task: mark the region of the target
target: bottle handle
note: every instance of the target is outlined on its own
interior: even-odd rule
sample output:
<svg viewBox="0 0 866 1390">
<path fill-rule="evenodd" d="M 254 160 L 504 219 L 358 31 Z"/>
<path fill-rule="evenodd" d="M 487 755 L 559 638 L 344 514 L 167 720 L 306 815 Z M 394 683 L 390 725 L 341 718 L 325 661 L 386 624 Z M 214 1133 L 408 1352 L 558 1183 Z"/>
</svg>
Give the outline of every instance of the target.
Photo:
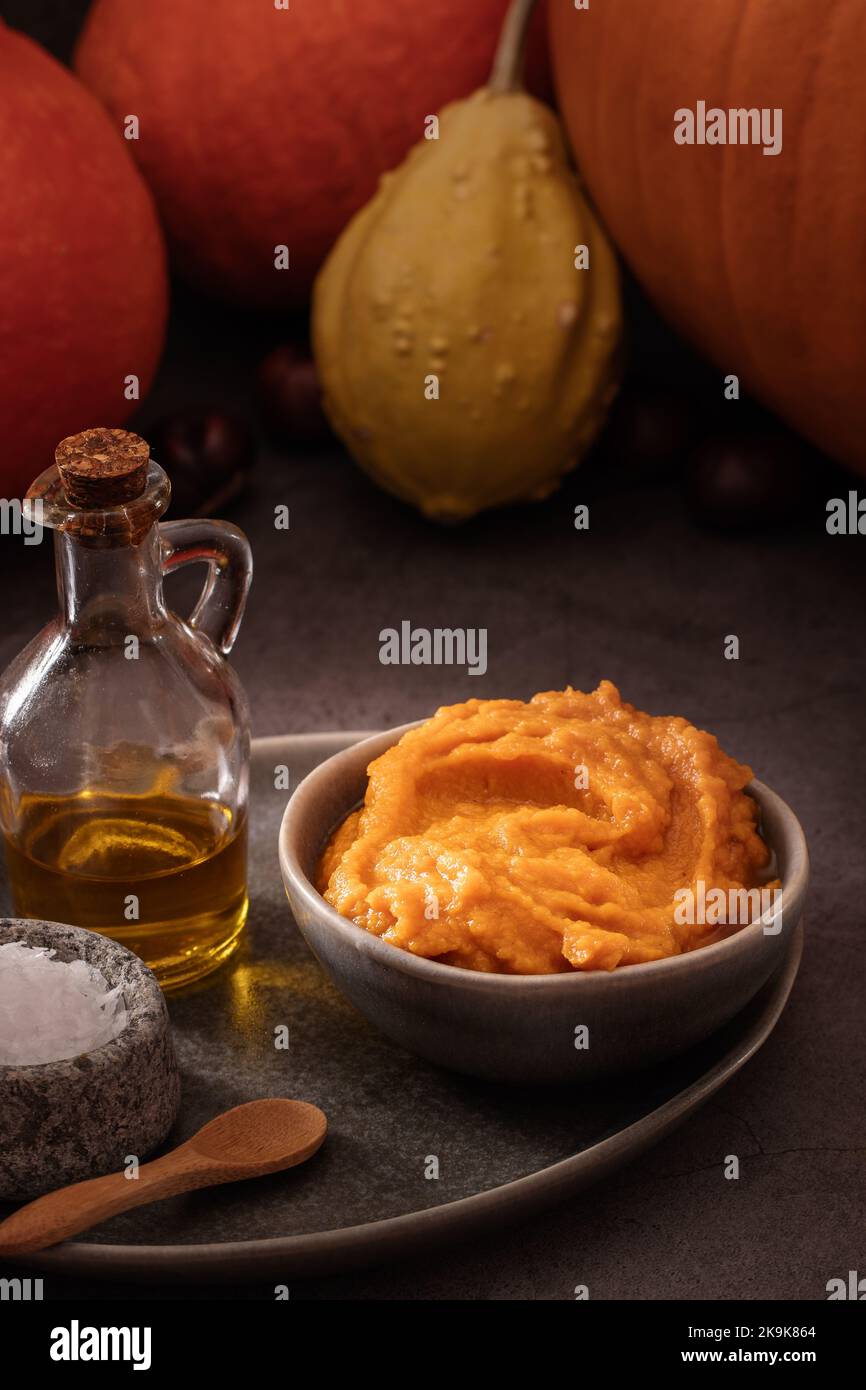
<svg viewBox="0 0 866 1390">
<path fill-rule="evenodd" d="M 252 555 L 247 537 L 237 526 L 221 521 L 193 518 L 159 523 L 162 574 L 166 575 L 187 564 L 201 562 L 208 564 L 208 574 L 202 591 L 187 624 L 193 629 L 206 635 L 223 655 L 228 655 L 235 641 L 242 618 L 252 577 Z"/>
</svg>

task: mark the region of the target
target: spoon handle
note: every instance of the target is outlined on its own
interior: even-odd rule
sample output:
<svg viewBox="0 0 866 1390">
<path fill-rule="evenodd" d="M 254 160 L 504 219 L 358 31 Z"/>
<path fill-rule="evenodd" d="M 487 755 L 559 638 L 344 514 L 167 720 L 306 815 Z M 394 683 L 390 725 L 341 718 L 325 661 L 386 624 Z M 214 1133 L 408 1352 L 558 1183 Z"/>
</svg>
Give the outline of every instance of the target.
<svg viewBox="0 0 866 1390">
<path fill-rule="evenodd" d="M 226 1180 L 227 1174 L 222 1165 L 214 1165 L 182 1145 L 170 1153 L 139 1166 L 137 1178 L 127 1177 L 126 1172 L 117 1172 L 61 1188 L 42 1196 L 20 1208 L 0 1224 L 0 1257 L 36 1252 L 81 1232 L 121 1212 L 210 1184 Z"/>
</svg>

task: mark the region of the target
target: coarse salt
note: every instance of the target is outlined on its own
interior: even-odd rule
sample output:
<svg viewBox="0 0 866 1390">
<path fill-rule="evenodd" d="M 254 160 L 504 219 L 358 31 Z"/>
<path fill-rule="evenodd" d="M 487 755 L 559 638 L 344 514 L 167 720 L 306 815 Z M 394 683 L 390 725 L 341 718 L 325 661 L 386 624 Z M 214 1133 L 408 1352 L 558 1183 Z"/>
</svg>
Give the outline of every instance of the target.
<svg viewBox="0 0 866 1390">
<path fill-rule="evenodd" d="M 72 1058 L 96 1049 L 119 1035 L 128 1021 L 120 987 L 111 989 L 100 971 L 83 960 L 62 961 L 55 959 L 55 950 L 14 941 L 0 946 L 0 1065 L 35 1065 Z"/>
</svg>

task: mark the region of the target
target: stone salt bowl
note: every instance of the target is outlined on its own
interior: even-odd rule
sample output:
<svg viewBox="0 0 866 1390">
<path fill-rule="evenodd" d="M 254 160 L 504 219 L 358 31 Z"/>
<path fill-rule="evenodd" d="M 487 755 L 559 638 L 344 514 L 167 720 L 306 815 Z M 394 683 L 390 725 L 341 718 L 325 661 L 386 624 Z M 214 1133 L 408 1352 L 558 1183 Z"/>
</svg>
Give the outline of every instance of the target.
<svg viewBox="0 0 866 1390">
<path fill-rule="evenodd" d="M 110 987 L 122 986 L 128 1022 L 118 1037 L 88 1053 L 70 1059 L 36 1065 L 0 1065 L 0 1200 L 25 1200 L 62 1186 L 121 1169 L 130 1154 L 142 1158 L 165 1138 L 174 1121 L 180 1100 L 180 1079 L 165 1002 L 155 976 L 136 956 L 113 940 L 81 928 L 40 921 L 0 918 L 0 944 L 15 942 L 54 949 L 58 960 L 81 958 L 100 970 Z"/>
</svg>

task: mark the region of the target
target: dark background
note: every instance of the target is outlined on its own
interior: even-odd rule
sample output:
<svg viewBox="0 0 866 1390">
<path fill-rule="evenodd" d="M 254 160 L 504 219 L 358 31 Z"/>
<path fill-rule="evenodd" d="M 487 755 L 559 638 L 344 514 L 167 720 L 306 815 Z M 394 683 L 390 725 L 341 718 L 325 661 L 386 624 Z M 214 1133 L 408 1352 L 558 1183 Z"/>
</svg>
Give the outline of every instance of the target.
<svg viewBox="0 0 866 1390">
<path fill-rule="evenodd" d="M 610 450 L 598 452 L 548 503 L 490 514 L 460 529 L 438 529 L 375 489 L 335 444 L 322 450 L 276 449 L 263 442 L 249 488 L 224 514 L 248 531 L 257 571 L 234 661 L 250 696 L 255 734 L 385 727 L 468 697 L 518 696 L 569 684 L 588 689 L 607 676 L 641 709 L 680 713 L 717 733 L 726 751 L 746 761 L 795 808 L 803 823 L 814 861 L 804 962 L 789 1008 L 761 1054 L 685 1127 L 619 1175 L 524 1228 L 426 1261 L 292 1286 L 293 1298 L 570 1299 L 575 1283 L 588 1283 L 592 1299 L 824 1299 L 826 1280 L 866 1266 L 863 1232 L 866 1140 L 863 951 L 866 802 L 863 790 L 863 537 L 829 537 L 825 529 L 825 501 L 856 485 L 816 458 L 813 495 L 795 519 L 732 535 L 695 524 L 672 468 L 664 479 Z M 223 309 L 177 289 L 168 349 L 155 390 L 135 423 L 145 433 L 164 413 L 196 406 L 233 410 L 257 429 L 254 381 L 257 362 L 288 325 Z M 631 287 L 632 383 L 664 384 L 687 393 L 705 417 L 717 409 L 721 379 L 667 332 Z M 454 669 L 381 667 L 378 633 L 405 618 L 420 626 L 488 628 L 488 675 L 474 679 Z M 5 615 L 0 661 L 4 666 L 51 614 L 55 600 L 47 547 L 15 547 L 0 555 Z M 0 15 L 65 56 L 87 4 L 1 0 Z M 136 1297 L 138 1290 L 48 1279 L 47 1297 Z M 186 1284 L 158 1297 L 272 1297 L 272 1288 L 198 1290 Z M 571 517 L 577 502 L 590 503 L 591 530 L 575 533 Z M 741 1157 L 741 1180 L 724 1181 L 722 1163 L 729 1152 Z M 275 504 L 291 507 L 291 531 L 273 530 Z M 740 636 L 740 661 L 722 658 L 727 634 Z M 191 593 L 186 577 L 171 594 L 183 610 Z"/>
</svg>

